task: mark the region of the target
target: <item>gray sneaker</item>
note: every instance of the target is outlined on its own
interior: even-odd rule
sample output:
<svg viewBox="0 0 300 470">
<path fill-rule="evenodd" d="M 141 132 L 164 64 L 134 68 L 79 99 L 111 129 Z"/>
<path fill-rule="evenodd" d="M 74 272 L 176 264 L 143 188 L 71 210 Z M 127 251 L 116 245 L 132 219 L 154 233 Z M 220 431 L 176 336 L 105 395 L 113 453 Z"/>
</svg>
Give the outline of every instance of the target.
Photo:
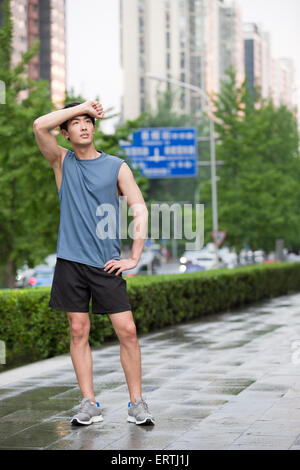
<svg viewBox="0 0 300 470">
<path fill-rule="evenodd" d="M 102 422 L 103 418 L 101 412 L 99 403 L 97 401 L 97 405 L 91 401 L 91 398 L 84 398 L 81 402 L 79 414 L 78 412 L 71 420 L 71 424 L 78 425 L 89 425 L 95 423 Z"/>
<path fill-rule="evenodd" d="M 139 398 L 135 398 L 135 403 L 131 404 L 131 400 L 128 404 L 128 416 L 127 421 L 130 422 L 135 423 L 139 425 L 143 424 L 148 425 L 153 425 L 155 424 L 155 420 L 153 416 L 149 413 L 148 406 L 147 404 L 142 398 L 138 397 Z"/>
</svg>

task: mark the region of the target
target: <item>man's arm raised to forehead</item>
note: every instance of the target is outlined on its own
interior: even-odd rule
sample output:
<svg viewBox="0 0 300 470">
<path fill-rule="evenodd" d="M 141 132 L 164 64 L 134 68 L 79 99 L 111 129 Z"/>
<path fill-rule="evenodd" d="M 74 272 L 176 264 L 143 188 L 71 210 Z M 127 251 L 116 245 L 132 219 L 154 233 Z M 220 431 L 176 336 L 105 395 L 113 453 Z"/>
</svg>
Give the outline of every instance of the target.
<svg viewBox="0 0 300 470">
<path fill-rule="evenodd" d="M 76 106 L 64 109 L 57 110 L 49 113 L 36 119 L 33 124 L 33 128 L 36 140 L 41 152 L 52 166 L 60 163 L 61 158 L 67 151 L 67 149 L 58 145 L 55 137 L 52 132 L 56 127 L 78 115 L 89 114 L 96 118 L 100 118 L 103 117 L 103 113 L 102 104 L 90 101 L 85 102 Z"/>
</svg>

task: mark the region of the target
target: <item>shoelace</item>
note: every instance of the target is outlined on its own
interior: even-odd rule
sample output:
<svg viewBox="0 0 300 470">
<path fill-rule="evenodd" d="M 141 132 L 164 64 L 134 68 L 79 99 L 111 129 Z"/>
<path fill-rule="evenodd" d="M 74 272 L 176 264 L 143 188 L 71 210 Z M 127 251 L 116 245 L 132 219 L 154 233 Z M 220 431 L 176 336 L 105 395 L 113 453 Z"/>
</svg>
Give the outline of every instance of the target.
<svg viewBox="0 0 300 470">
<path fill-rule="evenodd" d="M 81 402 L 80 408 L 80 412 L 84 412 L 87 411 L 88 407 L 90 404 L 90 402 L 88 401 L 84 401 L 86 402 Z"/>
<path fill-rule="evenodd" d="M 149 411 L 147 403 L 143 400 L 141 400 L 138 405 L 142 405 L 142 406 L 146 412 L 146 413 L 150 414 Z"/>
</svg>

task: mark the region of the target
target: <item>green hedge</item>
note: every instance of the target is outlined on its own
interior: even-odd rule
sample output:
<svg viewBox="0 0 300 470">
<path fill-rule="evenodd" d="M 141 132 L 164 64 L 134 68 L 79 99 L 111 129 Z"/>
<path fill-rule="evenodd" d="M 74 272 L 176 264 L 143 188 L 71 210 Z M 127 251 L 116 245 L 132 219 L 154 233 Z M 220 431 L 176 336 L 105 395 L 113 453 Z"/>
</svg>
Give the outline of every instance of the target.
<svg viewBox="0 0 300 470">
<path fill-rule="evenodd" d="M 300 263 L 278 263 L 253 266 L 170 275 L 137 276 L 133 278 L 126 278 L 128 291 L 138 333 L 144 333 L 179 323 L 195 319 L 215 312 L 228 311 L 232 308 L 263 299 L 300 291 Z M 65 353 L 69 351 L 69 327 L 66 313 L 53 310 L 48 306 L 50 288 L 39 287 L 16 290 L 0 290 L 0 339 L 6 343 L 6 365 L 2 365 L 0 370 Z M 90 314 L 91 322 L 90 345 L 94 347 L 117 338 L 107 315 L 94 315 Z"/>
</svg>

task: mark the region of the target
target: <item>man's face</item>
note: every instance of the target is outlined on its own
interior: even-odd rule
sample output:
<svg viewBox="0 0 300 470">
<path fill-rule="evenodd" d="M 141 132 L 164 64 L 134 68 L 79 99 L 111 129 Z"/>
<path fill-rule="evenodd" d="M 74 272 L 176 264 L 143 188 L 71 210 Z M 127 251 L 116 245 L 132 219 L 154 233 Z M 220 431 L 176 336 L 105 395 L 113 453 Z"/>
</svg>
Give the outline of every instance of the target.
<svg viewBox="0 0 300 470">
<path fill-rule="evenodd" d="M 92 143 L 95 130 L 93 123 L 91 119 L 88 115 L 78 115 L 68 121 L 68 131 L 62 130 L 62 134 L 67 138 L 69 138 L 71 143 L 76 145 L 80 144 L 84 144 L 84 145 Z"/>
</svg>

